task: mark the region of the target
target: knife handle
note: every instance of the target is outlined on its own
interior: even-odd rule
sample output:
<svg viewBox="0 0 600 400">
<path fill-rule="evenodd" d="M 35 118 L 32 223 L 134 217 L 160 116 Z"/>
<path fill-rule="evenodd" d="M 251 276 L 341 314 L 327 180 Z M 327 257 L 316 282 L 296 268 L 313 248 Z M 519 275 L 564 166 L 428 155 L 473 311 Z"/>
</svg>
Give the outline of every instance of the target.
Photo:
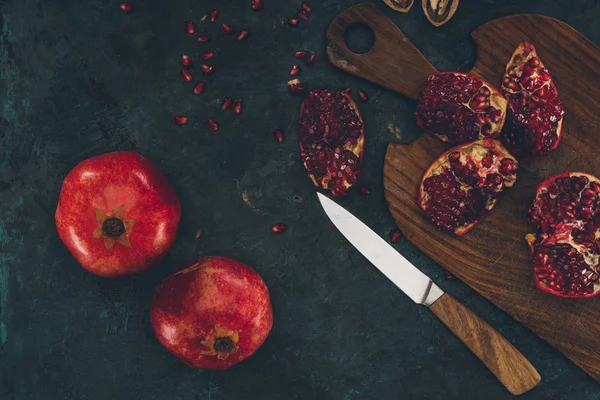
<svg viewBox="0 0 600 400">
<path fill-rule="evenodd" d="M 526 392 L 534 387 L 540 382 L 541 378 L 539 374 L 529 361 L 509 342 L 498 332 L 461 303 L 449 295 L 445 293 L 429 307 L 433 312 L 489 369 L 513 395 L 518 395 Z"/>
</svg>

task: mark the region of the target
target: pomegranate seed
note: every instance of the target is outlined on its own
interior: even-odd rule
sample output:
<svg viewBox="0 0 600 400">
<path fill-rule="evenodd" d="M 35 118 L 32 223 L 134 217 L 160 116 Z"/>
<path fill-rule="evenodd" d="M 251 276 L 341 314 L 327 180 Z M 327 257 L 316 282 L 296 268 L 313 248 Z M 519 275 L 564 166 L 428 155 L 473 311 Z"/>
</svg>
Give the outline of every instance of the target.
<svg viewBox="0 0 600 400">
<path fill-rule="evenodd" d="M 279 233 L 284 232 L 287 228 L 287 226 L 283 223 L 277 223 L 271 229 L 273 233 Z"/>
<path fill-rule="evenodd" d="M 346 95 L 350 95 L 351 90 L 349 87 L 344 89 L 341 92 L 341 93 Z"/>
<path fill-rule="evenodd" d="M 290 75 L 293 76 L 297 75 L 300 71 L 300 69 L 298 65 L 294 65 L 290 71 Z"/>
<path fill-rule="evenodd" d="M 214 69 L 211 65 L 203 64 L 201 67 L 204 74 L 207 75 L 211 75 L 214 73 Z"/>
<path fill-rule="evenodd" d="M 190 82 L 192 80 L 192 76 L 190 72 L 189 71 L 184 69 L 182 73 L 183 76 L 185 81 L 188 82 Z"/>
<path fill-rule="evenodd" d="M 183 66 L 188 67 L 190 67 L 192 63 L 190 57 L 187 55 L 183 55 L 182 58 L 182 62 Z"/>
<path fill-rule="evenodd" d="M 192 21 L 186 21 L 185 23 L 186 31 L 189 35 L 193 35 L 195 33 L 195 29 L 194 24 Z"/>
<path fill-rule="evenodd" d="M 368 96 L 365 92 L 361 91 L 359 91 L 359 97 L 362 102 L 366 103 L 368 100 Z"/>
<path fill-rule="evenodd" d="M 298 79 L 294 79 L 289 81 L 288 82 L 288 88 L 291 94 L 299 94 L 303 93 L 304 89 L 302 85 Z"/>
<path fill-rule="evenodd" d="M 205 51 L 200 54 L 200 58 L 201 58 L 204 60 L 209 60 L 213 58 L 214 58 L 214 52 L 212 51 Z"/>
<path fill-rule="evenodd" d="M 182 126 L 186 124 L 188 120 L 188 118 L 184 116 L 175 116 L 174 119 L 175 124 Z"/>
<path fill-rule="evenodd" d="M 252 2 L 251 9 L 254 11 L 259 11 L 262 7 L 262 0 L 252 0 Z"/>
<path fill-rule="evenodd" d="M 212 24 L 213 21 L 214 23 L 217 18 L 218 14 L 218 10 L 214 9 L 210 12 L 210 16 L 209 19 Z"/>
<path fill-rule="evenodd" d="M 445 270 L 444 269 L 444 274 L 446 279 L 449 280 L 453 280 L 455 278 L 449 271 Z"/>
<path fill-rule="evenodd" d="M 300 59 L 304 59 L 309 55 L 308 51 L 304 50 L 300 50 L 295 52 L 295 57 Z"/>
<path fill-rule="evenodd" d="M 240 114 L 242 113 L 243 106 L 243 102 L 240 100 L 235 100 L 233 104 L 233 109 L 234 113 L 239 115 Z"/>
<path fill-rule="evenodd" d="M 205 86 L 204 82 L 200 81 L 198 81 L 195 86 L 193 90 L 194 95 L 198 95 L 204 92 L 205 90 Z"/>
<path fill-rule="evenodd" d="M 293 26 L 297 25 L 298 23 L 298 19 L 294 18 L 289 17 L 291 18 L 288 19 L 288 23 Z"/>
<path fill-rule="evenodd" d="M 277 129 L 274 133 L 274 135 L 276 139 L 279 143 L 282 143 L 284 139 L 284 134 L 282 130 L 281 129 Z"/>
<path fill-rule="evenodd" d="M 307 62 L 310 66 L 311 65 L 315 62 L 315 58 L 316 58 L 315 54 L 310 54 L 308 57 Z"/>
<path fill-rule="evenodd" d="M 223 111 L 230 109 L 233 101 L 230 97 L 225 97 L 222 104 L 221 109 Z"/>
<path fill-rule="evenodd" d="M 308 17 L 306 13 L 303 11 L 299 11 L 297 15 L 297 18 L 300 20 L 305 22 L 308 21 Z"/>
<path fill-rule="evenodd" d="M 223 24 L 222 26 L 222 30 L 225 34 L 229 34 L 233 33 L 234 30 L 232 26 L 228 24 Z"/>
<path fill-rule="evenodd" d="M 208 129 L 214 132 L 218 131 L 219 129 L 218 121 L 212 118 L 209 118 L 207 122 L 207 125 Z"/>
<path fill-rule="evenodd" d="M 391 243 L 396 244 L 400 238 L 401 232 L 397 229 L 390 231 L 390 237 Z"/>
<path fill-rule="evenodd" d="M 202 35 L 198 37 L 197 40 L 200 43 L 204 43 L 210 41 L 210 35 Z"/>
<path fill-rule="evenodd" d="M 364 186 L 360 186 L 359 189 L 360 193 L 364 195 L 368 195 L 370 194 L 370 190 L 366 187 Z"/>
<path fill-rule="evenodd" d="M 120 8 L 123 12 L 128 13 L 132 12 L 134 8 L 134 7 L 132 3 L 121 3 L 120 6 Z"/>
<path fill-rule="evenodd" d="M 237 40 L 240 41 L 247 39 L 249 36 L 249 32 L 247 30 L 243 29 L 238 33 Z"/>
<path fill-rule="evenodd" d="M 310 13 L 311 11 L 311 7 L 309 3 L 307 2 L 303 2 L 302 4 L 302 8 L 305 12 Z"/>
</svg>

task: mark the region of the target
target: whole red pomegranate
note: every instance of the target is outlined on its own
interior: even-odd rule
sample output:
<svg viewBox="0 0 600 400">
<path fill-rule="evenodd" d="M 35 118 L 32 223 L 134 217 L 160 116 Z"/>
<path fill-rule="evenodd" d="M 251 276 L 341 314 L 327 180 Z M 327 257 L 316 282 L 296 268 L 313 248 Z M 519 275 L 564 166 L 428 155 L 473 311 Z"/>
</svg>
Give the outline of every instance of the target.
<svg viewBox="0 0 600 400">
<path fill-rule="evenodd" d="M 548 178 L 537 186 L 535 199 L 527 211 L 530 221 L 538 225 L 537 234 L 528 234 L 526 238 L 533 254 L 534 278 L 537 286 L 542 290 L 561 297 L 574 298 L 592 297 L 600 293 L 599 269 L 600 247 L 600 181 L 592 175 L 576 172 L 567 172 Z"/>
<path fill-rule="evenodd" d="M 516 49 L 506 67 L 506 71 L 501 88 L 503 94 L 508 100 L 509 110 L 506 125 L 504 131 L 504 140 L 508 148 L 517 155 L 536 156 L 545 154 L 556 148 L 559 144 L 562 132 L 562 126 L 564 110 L 556 88 L 548 71 L 537 54 L 533 45 L 524 40 Z"/>
<path fill-rule="evenodd" d="M 491 84 L 476 76 L 457 72 L 440 72 L 429 76 L 418 100 L 416 116 L 418 126 L 427 132 L 450 144 L 461 144 L 484 138 L 495 138 L 499 136 L 505 121 L 507 102 L 502 95 Z"/>
<path fill-rule="evenodd" d="M 83 267 L 94 274 L 106 277 L 116 277 L 145 271 L 167 254 L 174 242 L 181 212 L 179 200 L 175 192 L 163 174 L 149 161 L 137 153 L 123 151 L 104 154 L 84 160 L 72 169 L 64 179 L 55 215 L 55 222 L 60 238 Z"/>
<path fill-rule="evenodd" d="M 252 355 L 264 342 L 272 327 L 273 318 L 270 298 L 267 287 L 257 272 L 241 262 L 225 257 L 203 257 L 192 262 L 184 269 L 168 277 L 158 288 L 155 294 L 150 313 L 151 322 L 158 339 L 165 348 L 189 366 L 197 368 L 226 369 Z"/>
<path fill-rule="evenodd" d="M 347 191 L 356 181 L 361 167 L 364 145 L 364 127 L 363 120 L 357 105 L 348 93 L 329 90 L 318 89 L 311 91 L 301 105 L 298 126 L 298 135 L 302 161 L 315 185 L 323 189 L 329 189 L 333 195 L 339 196 L 344 195 Z"/>
<path fill-rule="evenodd" d="M 518 162 L 502 145 L 498 140 L 488 138 L 457 146 L 440 155 L 429 167 L 425 172 L 422 179 L 418 196 L 418 201 L 421 207 L 439 230 L 453 233 L 460 236 L 465 234 L 471 230 L 488 215 L 496 203 L 500 192 L 514 184 L 518 167 Z"/>
</svg>

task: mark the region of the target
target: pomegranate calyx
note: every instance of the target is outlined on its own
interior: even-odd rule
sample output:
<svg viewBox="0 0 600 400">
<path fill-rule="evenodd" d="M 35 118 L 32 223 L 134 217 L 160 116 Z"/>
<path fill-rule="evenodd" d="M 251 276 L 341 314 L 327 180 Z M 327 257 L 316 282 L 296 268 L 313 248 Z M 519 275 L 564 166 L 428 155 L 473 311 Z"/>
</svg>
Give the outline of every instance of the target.
<svg viewBox="0 0 600 400">
<path fill-rule="evenodd" d="M 225 360 L 232 354 L 236 353 L 239 348 L 237 345 L 239 339 L 239 335 L 238 331 L 234 329 L 232 330 L 216 325 L 215 326 L 214 331 L 211 337 L 207 340 L 200 342 L 210 350 L 206 351 L 202 351 L 201 354 L 211 356 L 216 355 L 219 360 Z"/>
<path fill-rule="evenodd" d="M 126 220 L 123 218 L 124 206 L 122 206 L 113 210 L 109 213 L 106 213 L 98 209 L 95 209 L 95 217 L 99 225 L 94 231 L 92 236 L 96 239 L 103 239 L 105 247 L 109 250 L 113 248 L 115 242 L 119 243 L 124 246 L 130 248 L 131 244 L 128 237 L 128 233 L 135 224 L 135 220 Z"/>
</svg>

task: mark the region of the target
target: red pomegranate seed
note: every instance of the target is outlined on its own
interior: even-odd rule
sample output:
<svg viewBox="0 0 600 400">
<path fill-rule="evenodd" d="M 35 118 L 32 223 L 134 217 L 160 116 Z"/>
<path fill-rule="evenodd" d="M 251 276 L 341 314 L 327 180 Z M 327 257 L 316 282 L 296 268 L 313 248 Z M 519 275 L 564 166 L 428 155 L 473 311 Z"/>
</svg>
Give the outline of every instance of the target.
<svg viewBox="0 0 600 400">
<path fill-rule="evenodd" d="M 252 4 L 251 7 L 253 11 L 257 11 L 261 9 L 262 7 L 262 0 L 252 0 Z"/>
<path fill-rule="evenodd" d="M 451 280 L 453 280 L 455 278 L 449 271 L 445 270 L 444 269 L 444 274 L 446 279 Z"/>
<path fill-rule="evenodd" d="M 359 189 L 360 193 L 364 195 L 368 195 L 370 194 L 370 190 L 366 187 L 364 186 L 360 186 Z"/>
<path fill-rule="evenodd" d="M 295 79 L 288 81 L 288 88 L 290 93 L 295 94 L 299 94 L 303 93 L 304 89 L 302 85 L 298 79 Z"/>
<path fill-rule="evenodd" d="M 234 30 L 232 26 L 228 24 L 223 24 L 222 26 L 222 30 L 225 34 L 229 34 L 233 33 Z"/>
<path fill-rule="evenodd" d="M 247 30 L 243 29 L 238 33 L 237 40 L 240 41 L 247 39 L 249 35 L 249 32 Z"/>
<path fill-rule="evenodd" d="M 311 11 L 311 7 L 309 3 L 307 2 L 303 2 L 302 4 L 302 8 L 305 12 L 310 13 Z"/>
<path fill-rule="evenodd" d="M 214 132 L 218 131 L 219 129 L 218 121 L 212 118 L 209 118 L 207 122 L 207 125 L 208 129 Z"/>
<path fill-rule="evenodd" d="M 188 118 L 184 116 L 175 116 L 174 119 L 175 124 L 182 126 L 186 124 L 188 120 Z"/>
<path fill-rule="evenodd" d="M 303 11 L 299 11 L 297 15 L 297 18 L 302 21 L 308 21 L 308 17 L 306 13 Z"/>
<path fill-rule="evenodd" d="M 349 95 L 351 91 L 352 90 L 348 87 L 344 89 L 340 92 L 343 94 Z"/>
<path fill-rule="evenodd" d="M 308 51 L 304 50 L 300 50 L 295 52 L 295 57 L 300 59 L 304 59 L 309 55 Z"/>
<path fill-rule="evenodd" d="M 189 35 L 193 35 L 195 32 L 195 27 L 193 22 L 191 21 L 185 21 L 186 31 Z"/>
<path fill-rule="evenodd" d="M 294 65 L 291 69 L 290 71 L 290 75 L 293 76 L 298 75 L 296 74 L 300 73 L 300 69 L 298 65 Z"/>
<path fill-rule="evenodd" d="M 216 19 L 218 15 L 218 10 L 215 9 L 210 12 L 210 22 L 215 22 Z"/>
<path fill-rule="evenodd" d="M 272 232 L 275 233 L 279 233 L 284 232 L 287 228 L 287 226 L 283 223 L 276 223 L 272 228 Z"/>
<path fill-rule="evenodd" d="M 134 7 L 132 3 L 121 3 L 120 6 L 120 8 L 123 12 L 128 13 L 132 12 L 134 8 Z"/>
<path fill-rule="evenodd" d="M 210 41 L 210 35 L 202 35 L 198 37 L 197 40 L 200 43 L 204 43 Z"/>
<path fill-rule="evenodd" d="M 221 109 L 223 111 L 230 109 L 233 101 L 230 97 L 225 97 L 222 104 Z"/>
<path fill-rule="evenodd" d="M 243 102 L 240 100 L 235 100 L 233 104 L 233 109 L 234 113 L 239 115 L 240 114 L 242 113 L 243 106 Z"/>
<path fill-rule="evenodd" d="M 397 229 L 390 231 L 390 239 L 393 244 L 395 244 L 397 243 L 399 239 L 401 234 L 399 230 Z"/>
<path fill-rule="evenodd" d="M 291 18 L 288 19 L 288 23 L 293 26 L 297 25 L 298 23 L 298 19 L 294 18 L 289 17 Z"/>
<path fill-rule="evenodd" d="M 211 75 L 214 73 L 214 69 L 211 65 L 203 64 L 201 67 L 204 74 L 207 75 Z"/>
<path fill-rule="evenodd" d="M 362 102 L 366 103 L 368 100 L 368 96 L 365 92 L 361 91 L 359 91 L 359 97 Z"/>
<path fill-rule="evenodd" d="M 186 82 L 190 82 L 192 80 L 192 76 L 190 72 L 189 71 L 184 69 L 182 73 L 183 76 Z"/>
<path fill-rule="evenodd" d="M 307 63 L 310 65 L 314 63 L 315 61 L 316 56 L 315 54 L 311 54 L 308 56 Z"/>
<path fill-rule="evenodd" d="M 193 90 L 194 95 L 198 95 L 204 92 L 205 90 L 205 86 L 204 82 L 200 81 L 198 81 L 195 86 Z"/>
<path fill-rule="evenodd" d="M 274 135 L 276 139 L 279 143 L 282 143 L 284 139 L 284 134 L 282 130 L 281 129 L 277 129 L 274 133 Z"/>
<path fill-rule="evenodd" d="M 182 58 L 182 62 L 183 66 L 188 67 L 190 67 L 192 63 L 190 57 L 187 55 L 183 55 Z"/>
<path fill-rule="evenodd" d="M 214 58 L 214 52 L 212 51 L 205 51 L 200 54 L 200 58 L 201 58 L 204 60 L 209 60 L 213 58 Z"/>
</svg>

